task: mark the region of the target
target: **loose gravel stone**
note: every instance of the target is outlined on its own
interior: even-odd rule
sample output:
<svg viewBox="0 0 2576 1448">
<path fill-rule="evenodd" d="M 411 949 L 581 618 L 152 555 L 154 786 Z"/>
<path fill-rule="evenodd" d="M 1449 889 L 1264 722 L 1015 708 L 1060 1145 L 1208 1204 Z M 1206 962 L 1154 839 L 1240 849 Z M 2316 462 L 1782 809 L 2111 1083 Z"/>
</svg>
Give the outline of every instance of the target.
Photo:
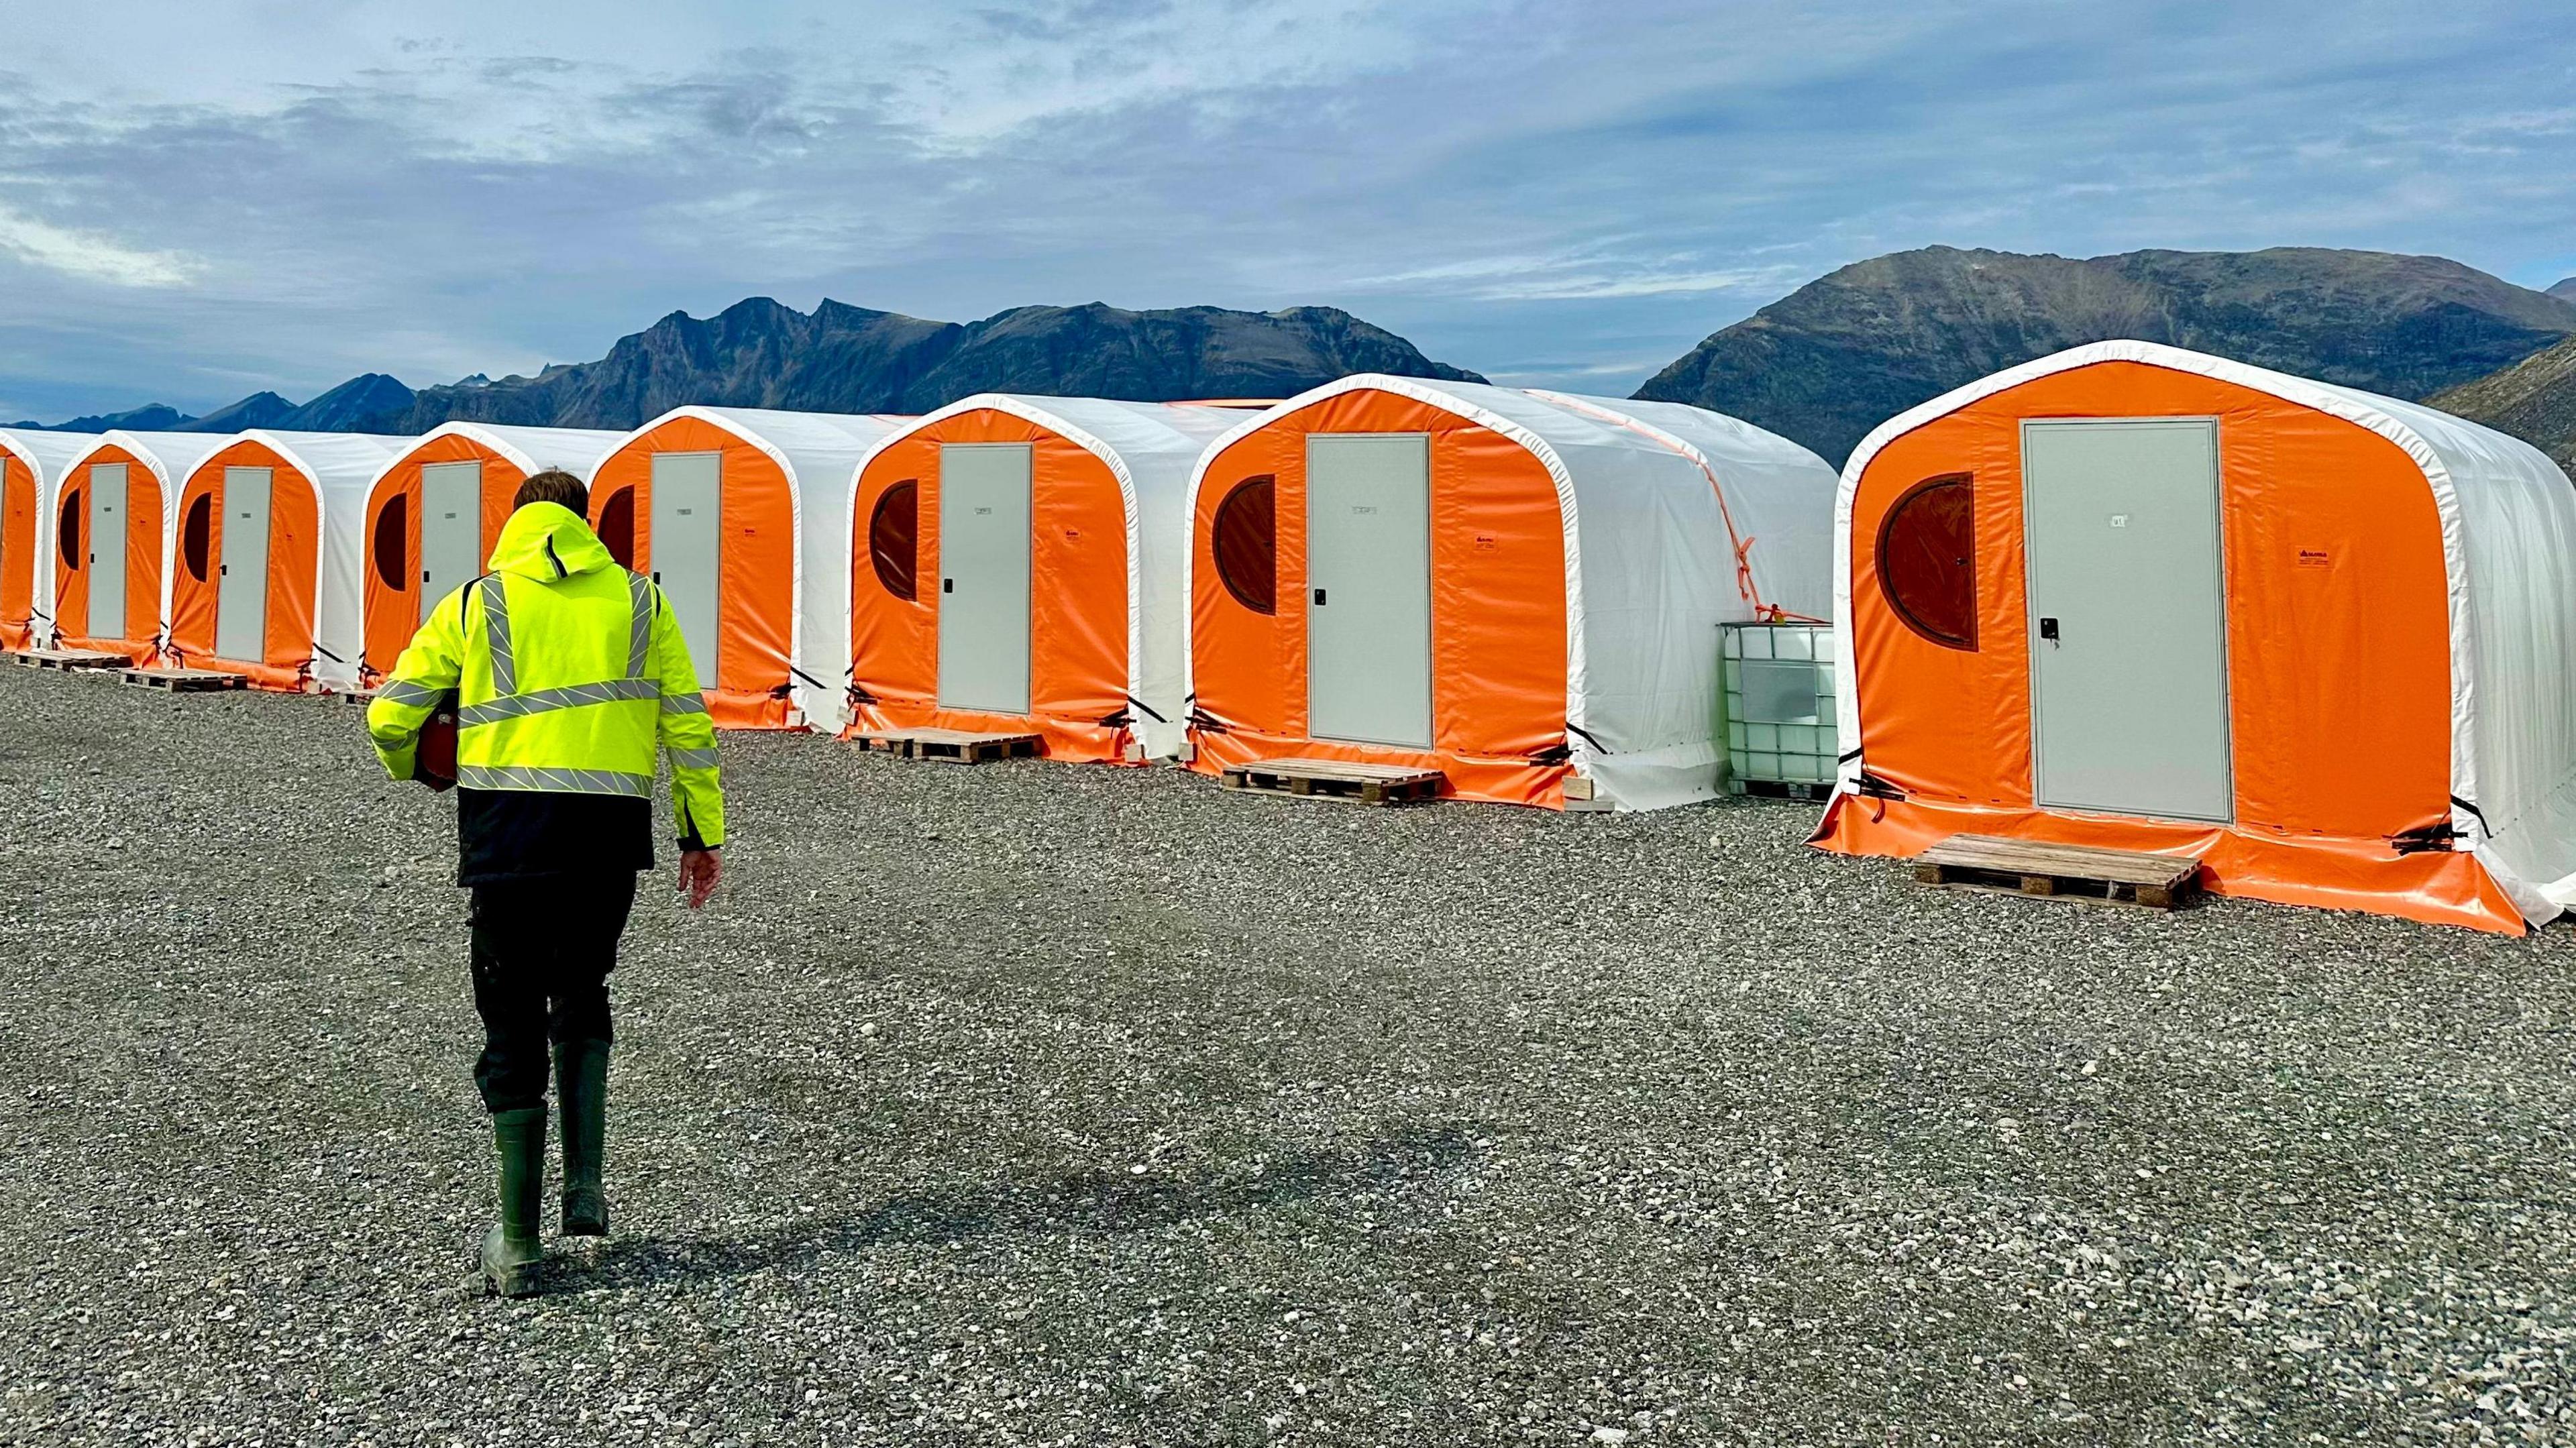
<svg viewBox="0 0 2576 1448">
<path fill-rule="evenodd" d="M 378 778 L 351 709 L 320 698 L 158 695 L 79 677 L 0 669 L 0 1441 L 53 1444 L 1005 1443 L 2530 1443 L 2575 1441 L 2576 931 L 2519 940 L 2227 900 L 2169 915 L 1922 891 L 1898 867 L 1805 849 L 1808 809 L 1755 803 L 1619 817 L 1449 805 L 1393 810 L 1241 797 L 1169 769 L 906 765 L 811 737 L 725 737 L 735 839 L 717 904 L 691 916 L 663 873 L 647 885 L 619 972 L 609 1180 L 618 1231 L 602 1244 L 552 1243 L 544 1295 L 508 1304 L 458 1292 L 491 1192 L 447 803 Z"/>
</svg>

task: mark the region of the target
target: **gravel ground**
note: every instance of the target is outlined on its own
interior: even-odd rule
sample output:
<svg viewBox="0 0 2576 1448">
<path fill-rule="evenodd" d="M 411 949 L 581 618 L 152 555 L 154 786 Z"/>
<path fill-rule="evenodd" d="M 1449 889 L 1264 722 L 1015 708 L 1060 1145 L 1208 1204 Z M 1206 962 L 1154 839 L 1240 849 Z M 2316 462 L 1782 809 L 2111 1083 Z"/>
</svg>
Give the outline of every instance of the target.
<svg viewBox="0 0 2576 1448">
<path fill-rule="evenodd" d="M 618 1235 L 554 1249 L 545 1296 L 512 1304 L 458 1291 L 491 1192 L 446 805 L 374 777 L 353 710 L 327 699 L 153 695 L 96 680 L 0 669 L 0 1441 L 35 1443 L 2175 1443 L 2576 1441 L 2574 931 L 2519 941 L 2222 900 L 2171 916 L 1920 891 L 1895 866 L 1803 850 L 1806 808 L 1747 804 L 1622 818 L 1449 805 L 1393 811 L 1233 797 L 1179 773 L 1022 763 L 965 770 L 895 763 L 812 738 L 727 737 L 736 839 L 717 906 L 692 918 L 654 881 L 620 967 L 610 1178 Z"/>
</svg>

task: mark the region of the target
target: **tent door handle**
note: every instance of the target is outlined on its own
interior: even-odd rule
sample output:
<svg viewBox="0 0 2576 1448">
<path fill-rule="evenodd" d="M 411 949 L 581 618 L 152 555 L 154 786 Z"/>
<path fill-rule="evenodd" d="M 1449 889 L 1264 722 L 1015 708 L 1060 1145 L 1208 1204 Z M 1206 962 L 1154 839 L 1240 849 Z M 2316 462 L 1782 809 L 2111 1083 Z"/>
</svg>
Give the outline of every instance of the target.
<svg viewBox="0 0 2576 1448">
<path fill-rule="evenodd" d="M 953 578 L 943 578 L 942 583 L 942 590 L 943 594 L 954 594 L 954 582 Z"/>
<path fill-rule="evenodd" d="M 1319 587 L 1313 590 L 1313 603 L 1317 606 L 1325 606 L 1327 601 L 1327 590 Z"/>
<path fill-rule="evenodd" d="M 2052 617 L 2042 617 L 2039 622 L 2041 639 L 2053 643 L 2060 643 L 2059 619 Z"/>
</svg>

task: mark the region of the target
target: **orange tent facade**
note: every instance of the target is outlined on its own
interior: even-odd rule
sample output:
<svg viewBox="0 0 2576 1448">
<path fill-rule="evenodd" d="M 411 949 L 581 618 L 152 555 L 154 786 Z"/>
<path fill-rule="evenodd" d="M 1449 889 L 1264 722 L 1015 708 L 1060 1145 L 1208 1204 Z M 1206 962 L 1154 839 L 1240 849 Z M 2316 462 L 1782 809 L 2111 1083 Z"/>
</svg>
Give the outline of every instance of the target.
<svg viewBox="0 0 2576 1448">
<path fill-rule="evenodd" d="M 1957 832 L 2190 856 L 2216 892 L 2513 931 L 2576 900 L 2576 722 L 2576 506 L 2565 478 L 2532 448 L 2427 409 L 2150 344 L 2118 341 L 2047 357 L 1928 403 L 1878 429 L 1843 472 L 1836 564 L 1843 774 L 1815 841 L 1835 853 L 1910 856 Z M 2206 769 L 2181 761 L 2131 768 L 2101 752 L 2125 708 L 2151 713 L 2199 690 L 2212 681 Z M 2205 555 L 2214 595 L 2175 609 L 2072 615 L 2096 594 L 2117 604 L 2134 562 L 2146 598 L 2173 581 L 2155 531 L 2195 511 L 2183 550 Z M 2147 423 L 2196 489 L 2156 493 L 2133 482 Z M 2050 690 L 2088 645 L 2104 652 L 2087 696 L 2061 705 Z M 2174 619 L 2211 642 L 2167 654 L 2152 636 Z M 2093 570 L 2071 584 L 2040 568 Z M 2137 747 L 2165 748 L 2151 727 Z"/>
<path fill-rule="evenodd" d="M 983 394 L 945 407 L 881 442 L 855 474 L 850 602 L 852 731 L 943 729 L 1038 733 L 1048 758 L 1114 763 L 1172 754 L 1182 739 L 1180 543 L 1186 482 L 1205 445 L 1240 421 L 1243 414 L 1205 405 Z M 950 511 L 942 464 L 957 448 L 1024 454 L 1028 533 L 1024 572 L 1028 606 L 1016 639 L 1026 665 L 993 682 L 1025 709 L 981 708 L 953 670 L 943 698 L 943 604 L 953 583 L 943 562 L 941 520 Z"/>
<path fill-rule="evenodd" d="M 624 436 L 598 463 L 591 485 L 592 526 L 622 564 L 661 583 L 689 640 L 714 724 L 733 729 L 837 728 L 842 719 L 847 666 L 848 482 L 867 450 L 908 419 L 693 406 L 675 410 Z M 690 479 L 689 526 L 708 529 L 681 548 L 656 545 L 657 517 L 676 527 L 684 521 L 670 498 L 656 499 L 656 483 L 667 467 L 679 497 L 678 479 Z"/>
<path fill-rule="evenodd" d="M 58 548 L 53 581 L 53 616 L 61 647 L 126 654 L 136 666 L 147 666 L 159 658 L 166 637 L 170 516 L 165 504 L 172 482 L 225 443 L 222 437 L 191 434 L 149 435 L 112 431 L 103 436 L 66 469 L 56 490 L 55 526 Z M 113 473 L 121 482 L 122 536 L 113 539 L 92 536 L 92 521 L 100 515 L 93 496 Z M 119 606 L 105 609 L 94 595 L 101 579 L 121 579 Z M 112 547 L 122 550 L 121 567 L 99 568 L 101 550 Z"/>
<path fill-rule="evenodd" d="M 1203 455 L 1189 498 L 1187 645 L 1195 771 L 1294 757 L 1438 769 L 1456 797 L 1563 809 L 1571 797 L 1623 809 L 1661 808 L 1713 798 L 1722 786 L 1717 631 L 1722 622 L 1823 612 L 1833 472 L 1819 457 L 1786 440 L 1704 409 L 1363 374 L 1323 385 L 1246 422 Z M 1328 455 L 1352 460 L 1319 492 L 1313 464 Z M 1370 591 L 1387 578 L 1403 595 Z"/>
<path fill-rule="evenodd" d="M 424 529 L 433 527 L 423 483 L 428 469 L 467 469 L 474 484 L 474 568 L 479 574 L 506 523 L 517 488 L 534 473 L 555 467 L 588 481 L 599 459 L 622 435 L 610 432 L 449 422 L 429 432 L 403 449 L 371 484 L 366 504 L 366 565 L 361 579 L 364 632 L 361 678 L 369 686 L 390 673 L 421 622 L 422 611 L 464 579 L 435 578 L 424 569 Z M 443 510 L 456 500 L 441 499 Z"/>
<path fill-rule="evenodd" d="M 21 430 L 0 430 L 0 648 L 15 650 L 42 645 L 51 639 L 51 614 L 48 608 L 52 557 L 59 545 L 44 522 L 53 516 L 51 501 L 62 470 L 95 440 L 86 436 Z"/>
<path fill-rule="evenodd" d="M 359 521 L 368 484 L 408 439 L 356 434 L 287 433 L 262 430 L 241 434 L 191 469 L 177 499 L 167 653 L 178 665 L 241 673 L 256 687 L 291 691 L 355 686 L 360 655 Z M 234 535 L 262 514 L 267 524 L 256 542 Z M 227 599 L 240 616 L 226 622 Z"/>
</svg>

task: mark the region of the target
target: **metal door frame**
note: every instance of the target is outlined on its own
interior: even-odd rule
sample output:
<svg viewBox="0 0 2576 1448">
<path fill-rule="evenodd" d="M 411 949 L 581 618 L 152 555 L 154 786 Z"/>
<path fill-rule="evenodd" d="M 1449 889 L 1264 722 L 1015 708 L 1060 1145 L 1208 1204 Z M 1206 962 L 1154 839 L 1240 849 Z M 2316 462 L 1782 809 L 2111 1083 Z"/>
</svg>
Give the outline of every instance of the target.
<svg viewBox="0 0 2576 1448">
<path fill-rule="evenodd" d="M 422 622 L 446 594 L 432 591 L 429 573 L 429 535 L 432 504 L 429 476 L 433 469 L 471 467 L 476 471 L 470 496 L 473 512 L 472 571 L 457 581 L 456 587 L 469 583 L 486 571 L 488 561 L 482 541 L 487 460 L 477 457 L 421 465 L 417 532 L 419 555 L 415 560 L 422 575 L 418 589 L 418 611 Z"/>
<path fill-rule="evenodd" d="M 723 602 L 725 592 L 724 551 L 725 505 L 724 448 L 655 451 L 649 455 L 645 483 L 648 499 L 642 522 L 648 555 L 659 553 L 657 518 L 662 504 L 655 474 L 662 459 L 707 458 L 714 460 L 714 502 L 717 518 L 712 530 L 711 611 L 705 645 L 709 664 L 698 681 L 702 692 L 716 692 L 724 655 Z M 656 556 L 646 571 L 659 588 L 662 565 Z"/>
<path fill-rule="evenodd" d="M 1439 642 L 1436 541 L 1434 534 L 1436 437 L 1429 431 L 1392 432 L 1309 432 L 1305 436 L 1300 459 L 1301 554 L 1299 561 L 1301 607 L 1305 617 L 1305 652 L 1304 707 L 1307 733 L 1318 739 L 1373 747 L 1428 752 L 1438 750 L 1440 737 Z M 1421 744 L 1327 736 L 1314 730 L 1314 608 L 1312 602 L 1313 444 L 1319 439 L 1353 439 L 1418 440 L 1423 444 L 1423 565 L 1425 633 L 1425 741 Z"/>
<path fill-rule="evenodd" d="M 2033 803 L 2036 808 L 2065 812 L 2233 825 L 2236 821 L 2236 779 L 2234 770 L 2232 632 L 2227 598 L 2230 558 L 2227 550 L 2226 439 L 2223 419 L 2215 415 L 2179 414 L 2175 415 L 2062 416 L 2018 419 L 2016 460 L 2022 517 L 2027 729 L 2030 742 Z M 2221 690 L 2219 718 L 2227 813 L 2213 816 L 2116 811 L 2097 806 L 2053 804 L 2041 798 L 2044 742 L 2040 721 L 2039 615 L 2031 579 L 2032 561 L 2037 555 L 2027 447 L 2031 431 L 2055 426 L 2140 424 L 2197 423 L 2210 427 L 2216 563 L 2216 617 Z"/>
<path fill-rule="evenodd" d="M 939 708 L 1008 715 L 1035 713 L 1035 583 L 1037 514 L 1035 497 L 1037 478 L 1034 442 L 941 442 L 936 527 L 940 545 L 939 584 L 935 642 L 939 663 L 934 669 L 933 700 Z M 1026 458 L 1022 540 L 1024 555 L 1022 653 L 1022 706 L 1015 710 L 975 704 L 951 703 L 946 695 L 944 671 L 947 654 L 947 585 L 954 576 L 948 566 L 947 523 L 950 494 L 944 460 L 951 449 L 1014 450 Z"/>
<path fill-rule="evenodd" d="M 85 492 L 85 538 L 89 560 L 85 571 L 89 584 L 85 635 L 95 639 L 131 639 L 128 603 L 131 590 L 129 560 L 124 555 L 130 538 L 133 483 L 132 466 L 124 463 L 92 463 L 83 468 L 82 485 Z M 116 631 L 106 633 L 99 628 L 101 595 L 99 562 L 104 548 L 98 526 L 100 495 L 98 474 L 102 468 L 115 468 L 120 476 L 119 514 L 113 542 L 117 587 L 115 595 Z"/>
</svg>

